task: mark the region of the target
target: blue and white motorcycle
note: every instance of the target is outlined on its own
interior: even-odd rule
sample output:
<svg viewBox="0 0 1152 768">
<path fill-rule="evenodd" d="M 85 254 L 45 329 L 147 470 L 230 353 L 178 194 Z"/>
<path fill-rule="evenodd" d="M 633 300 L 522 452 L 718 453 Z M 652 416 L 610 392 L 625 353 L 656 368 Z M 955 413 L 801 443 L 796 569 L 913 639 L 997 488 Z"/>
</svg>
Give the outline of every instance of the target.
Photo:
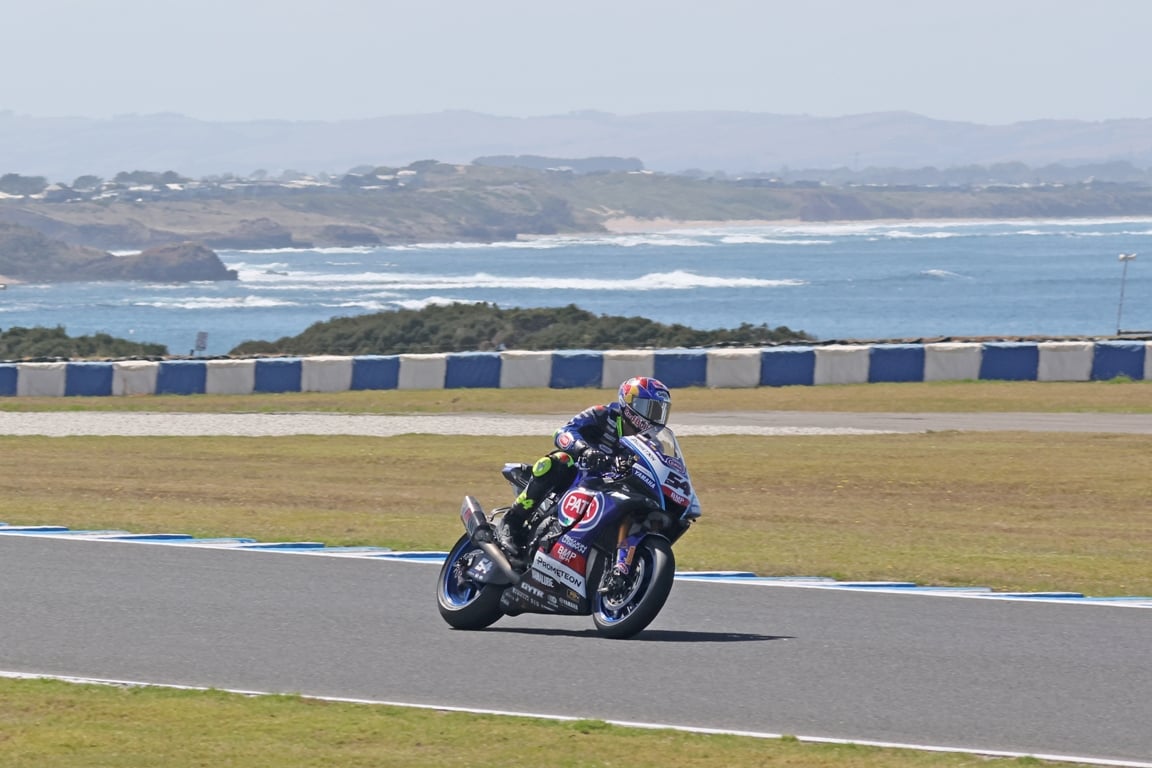
<svg viewBox="0 0 1152 768">
<path fill-rule="evenodd" d="M 512 559 L 496 544 L 493 525 L 508 508 L 495 509 L 490 522 L 476 498 L 466 495 L 460 513 L 466 532 L 450 551 L 439 574 L 437 594 L 440 614 L 448 624 L 457 629 L 482 629 L 503 617 L 525 613 L 591 615 L 597 631 L 608 638 L 630 638 L 654 621 L 671 591 L 676 564 L 671 548 L 702 512 L 674 433 L 666 427 L 622 438 L 614 462 L 604 471 L 593 473 L 580 465 L 572 486 L 543 500 L 529 523 L 532 534 L 524 561 Z M 502 473 L 517 493 L 525 487 L 532 474 L 527 464 L 506 463 Z"/>
</svg>

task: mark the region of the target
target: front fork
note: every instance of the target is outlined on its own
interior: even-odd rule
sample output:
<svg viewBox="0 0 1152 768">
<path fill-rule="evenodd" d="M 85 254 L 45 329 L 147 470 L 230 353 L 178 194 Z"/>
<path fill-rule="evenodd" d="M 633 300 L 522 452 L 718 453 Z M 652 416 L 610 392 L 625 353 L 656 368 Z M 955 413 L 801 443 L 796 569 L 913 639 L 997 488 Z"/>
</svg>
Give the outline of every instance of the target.
<svg viewBox="0 0 1152 768">
<path fill-rule="evenodd" d="M 647 533 L 640 525 L 634 525 L 633 521 L 626 519 L 620 522 L 618 532 L 615 559 L 612 571 L 619 575 L 624 576 L 630 573 L 637 546 Z"/>
</svg>

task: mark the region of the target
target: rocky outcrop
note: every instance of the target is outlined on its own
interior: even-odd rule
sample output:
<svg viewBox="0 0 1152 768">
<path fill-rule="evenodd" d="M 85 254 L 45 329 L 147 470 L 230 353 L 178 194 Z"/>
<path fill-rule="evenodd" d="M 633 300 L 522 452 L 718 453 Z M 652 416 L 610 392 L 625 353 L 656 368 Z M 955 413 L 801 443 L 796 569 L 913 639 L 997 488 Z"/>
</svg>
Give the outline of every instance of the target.
<svg viewBox="0 0 1152 768">
<path fill-rule="evenodd" d="M 158 246 L 134 255 L 118 256 L 96 249 L 72 245 L 49 237 L 33 229 L 0 222 L 0 273 L 6 282 L 56 282 L 102 280 L 141 280 L 163 282 L 238 280 L 236 271 L 227 268 L 216 253 L 202 244 L 189 242 Z"/>
<path fill-rule="evenodd" d="M 159 282 L 220 281 L 239 279 L 236 270 L 228 269 L 215 252 L 201 244 L 188 242 L 154 247 L 135 255 L 113 256 L 86 264 L 79 272 L 85 276 L 77 279 L 107 280 L 141 280 Z"/>
</svg>

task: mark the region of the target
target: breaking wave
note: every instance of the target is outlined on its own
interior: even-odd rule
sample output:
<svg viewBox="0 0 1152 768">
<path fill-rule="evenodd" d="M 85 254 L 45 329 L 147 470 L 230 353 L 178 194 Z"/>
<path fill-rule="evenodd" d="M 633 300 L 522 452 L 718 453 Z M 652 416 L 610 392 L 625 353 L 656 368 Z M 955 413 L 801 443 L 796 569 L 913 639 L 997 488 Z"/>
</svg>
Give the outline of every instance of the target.
<svg viewBox="0 0 1152 768">
<path fill-rule="evenodd" d="M 499 275 L 483 272 L 459 275 L 375 272 L 329 274 L 298 272 L 283 277 L 258 274 L 252 283 L 263 283 L 273 290 L 278 284 L 285 289 L 298 290 L 304 288 L 317 291 L 352 290 L 431 291 L 441 289 L 506 289 L 517 290 L 618 291 L 683 290 L 698 288 L 764 288 L 804 285 L 807 281 L 792 279 L 771 279 L 706 275 L 683 270 L 645 274 L 633 278 L 562 277 L 531 275 Z M 247 282 L 248 270 L 242 270 L 241 278 Z"/>
<path fill-rule="evenodd" d="M 919 272 L 920 276 L 941 279 L 973 279 L 968 276 L 947 270 L 939 269 L 927 269 Z"/>
<path fill-rule="evenodd" d="M 481 251 L 492 250 L 548 250 L 578 246 L 582 247 L 595 246 L 634 247 L 647 246 L 692 248 L 697 247 L 710 247 L 716 244 L 700 237 L 686 236 L 682 233 L 658 234 L 648 234 L 563 236 L 540 236 L 519 240 L 488 243 L 454 242 L 428 243 L 388 246 L 388 250 L 396 251 L 463 250 Z"/>
<path fill-rule="evenodd" d="M 274 307 L 284 307 L 299 306 L 298 302 L 281 300 L 263 296 L 248 295 L 235 297 L 185 297 L 168 301 L 155 300 L 147 301 L 134 301 L 131 306 L 170 309 L 209 310 L 214 309 L 223 310 L 244 309 L 249 308 L 262 309 Z"/>
</svg>

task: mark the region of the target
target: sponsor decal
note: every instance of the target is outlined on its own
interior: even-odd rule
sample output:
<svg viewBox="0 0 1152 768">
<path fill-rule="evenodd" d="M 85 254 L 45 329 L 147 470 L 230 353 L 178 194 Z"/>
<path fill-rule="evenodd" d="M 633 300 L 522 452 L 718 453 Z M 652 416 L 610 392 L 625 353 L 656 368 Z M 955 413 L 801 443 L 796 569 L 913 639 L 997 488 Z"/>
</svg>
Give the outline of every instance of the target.
<svg viewBox="0 0 1152 768">
<path fill-rule="evenodd" d="M 669 473 L 664 481 L 665 485 L 676 489 L 685 494 L 690 493 L 690 485 L 685 477 L 672 473 Z"/>
<path fill-rule="evenodd" d="M 532 596 L 516 590 L 509 590 L 502 595 L 500 605 L 506 609 L 511 609 L 523 606 L 527 606 L 532 610 L 539 612 L 546 612 L 554 609 Z"/>
<path fill-rule="evenodd" d="M 601 509 L 599 494 L 592 494 L 579 490 L 572 490 L 565 494 L 560 503 L 557 516 L 561 524 L 566 528 L 576 526 L 578 530 L 585 530 L 594 526 L 599 516 Z"/>
<path fill-rule="evenodd" d="M 575 442 L 575 438 L 570 433 L 562 432 L 557 437 L 556 443 L 559 448 L 567 450 Z"/>
<path fill-rule="evenodd" d="M 687 506 L 688 502 L 688 498 L 675 489 L 671 488 L 668 486 L 664 486 L 662 490 L 674 503 L 680 506 Z"/>
<path fill-rule="evenodd" d="M 567 600 L 560 598 L 562 599 L 558 599 L 558 603 L 572 611 L 579 611 L 579 607 L 578 603 L 571 601 Z"/>
<path fill-rule="evenodd" d="M 657 481 L 647 469 L 638 463 L 633 465 L 633 474 L 637 477 L 647 486 L 653 490 L 657 489 Z"/>
<path fill-rule="evenodd" d="M 559 561 L 567 565 L 576 559 L 580 557 L 580 554 L 569 548 L 561 544 L 557 543 L 553 548 L 552 552 L 552 556 Z"/>
<path fill-rule="evenodd" d="M 533 562 L 533 569 L 550 576 L 560 583 L 580 594 L 584 593 L 585 583 L 584 577 L 542 552 L 538 551 Z"/>
<path fill-rule="evenodd" d="M 526 582 L 521 582 L 518 588 L 526 593 L 539 598 L 544 598 L 546 593 L 541 589 Z"/>
<path fill-rule="evenodd" d="M 577 573 L 584 573 L 586 566 L 586 557 L 573 549 L 570 548 L 561 543 L 557 542 L 552 549 L 552 554 L 555 559 L 567 566 Z"/>
<path fill-rule="evenodd" d="M 635 463 L 633 466 L 633 470 L 637 473 L 647 478 L 654 480 L 655 477 L 649 467 L 641 463 Z"/>
<path fill-rule="evenodd" d="M 688 497 L 691 492 L 691 487 L 686 478 L 674 473 L 669 473 L 665 479 L 662 489 L 666 495 L 679 505 L 684 506 L 688 505 Z"/>
<path fill-rule="evenodd" d="M 588 545 L 585 543 L 580 541 L 566 533 L 561 536 L 559 542 L 569 548 L 578 552 L 583 555 L 586 555 L 588 551 Z"/>
</svg>

